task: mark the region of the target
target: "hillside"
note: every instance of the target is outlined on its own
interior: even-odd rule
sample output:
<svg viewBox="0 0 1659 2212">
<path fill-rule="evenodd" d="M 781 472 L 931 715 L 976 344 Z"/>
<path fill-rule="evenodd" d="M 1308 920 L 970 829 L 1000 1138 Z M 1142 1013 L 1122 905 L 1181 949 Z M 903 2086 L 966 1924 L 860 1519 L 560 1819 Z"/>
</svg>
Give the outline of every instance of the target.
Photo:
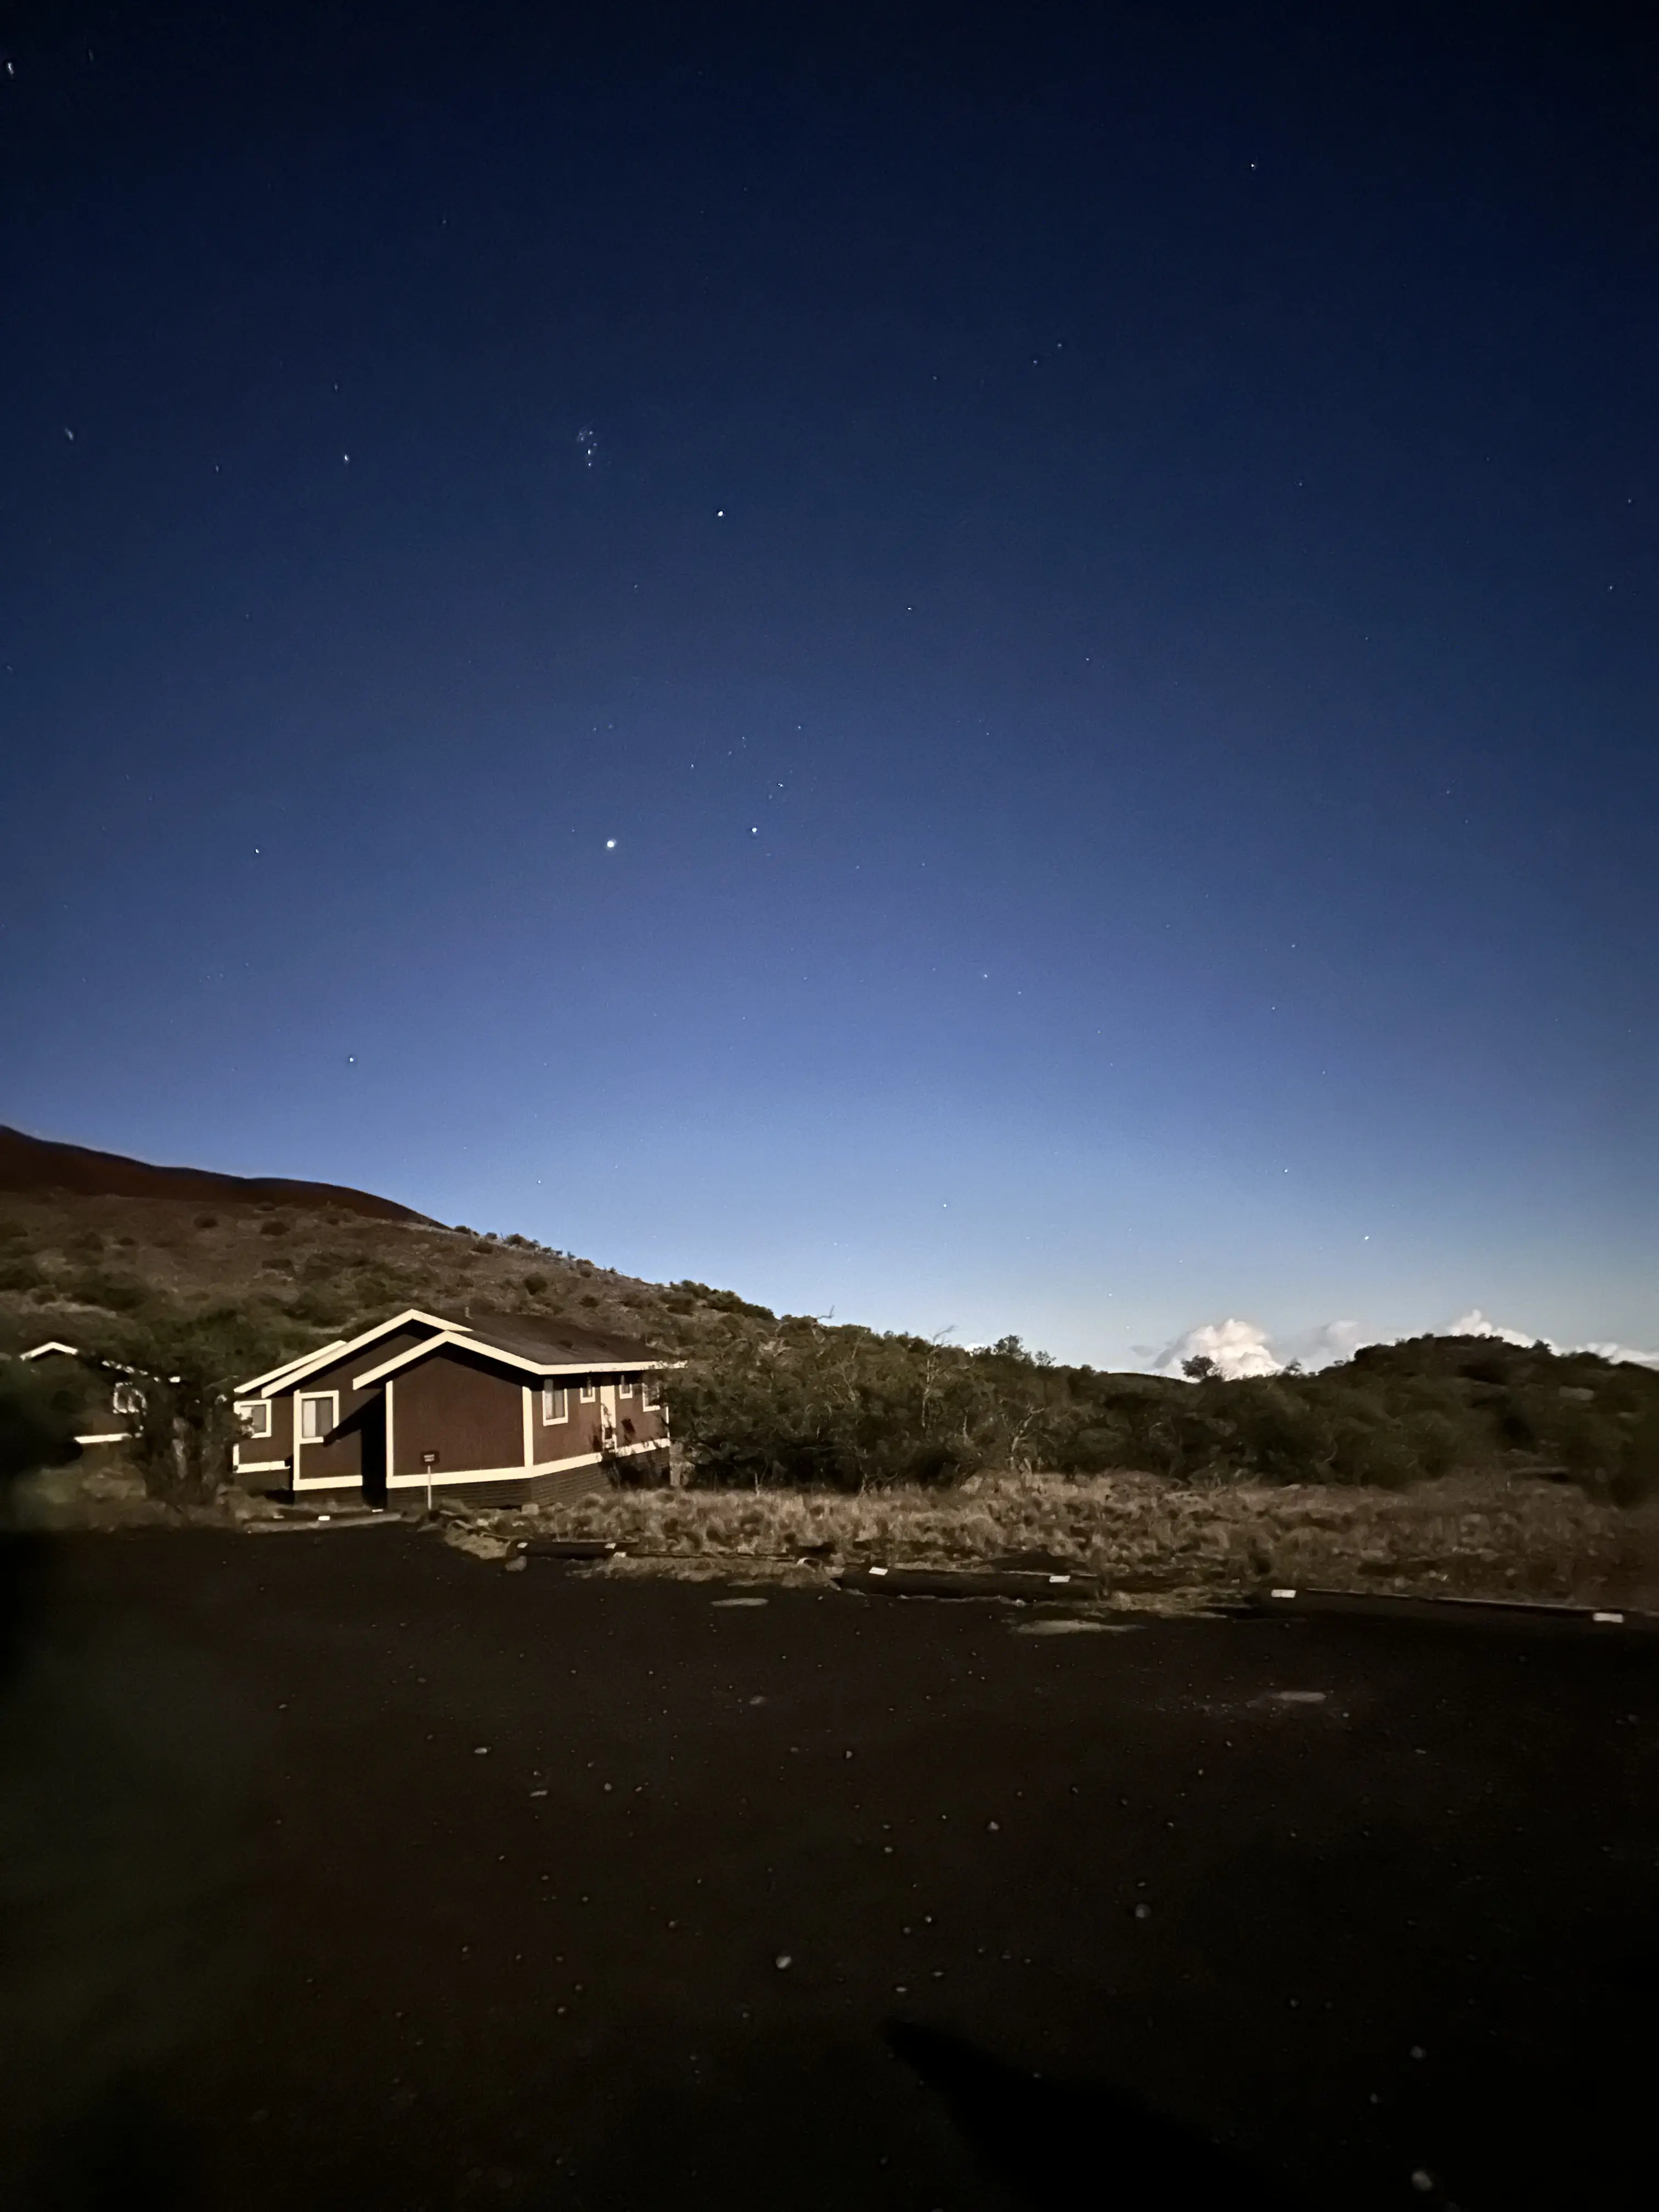
<svg viewBox="0 0 1659 2212">
<path fill-rule="evenodd" d="M 93 1198 L 128 1197 L 207 1203 L 273 1204 L 323 1208 L 377 1219 L 425 1224 L 427 1218 L 391 1200 L 349 1188 L 275 1177 L 247 1178 L 200 1169 L 159 1166 L 125 1156 L 40 1138 L 0 1124 L 0 1194 L 25 1197 L 72 1195 Z"/>
<path fill-rule="evenodd" d="M 231 1307 L 281 1349 L 323 1340 L 411 1304 L 465 1315 L 513 1311 L 563 1316 L 624 1334 L 682 1341 L 701 1317 L 762 1310 L 700 1285 L 667 1287 L 645 1283 L 515 1235 L 504 1239 L 434 1222 L 385 1198 L 333 1186 L 167 1168 L 23 1136 L 0 1130 L 0 1351 L 21 1349 L 46 1336 L 101 1339 L 111 1330 Z"/>
<path fill-rule="evenodd" d="M 669 1394 L 680 1449 L 702 1484 L 750 1490 L 948 1488 L 982 1468 L 1036 1467 L 1079 1477 L 1128 1469 L 1189 1485 L 1249 1481 L 1396 1489 L 1462 1473 L 1568 1482 L 1615 1504 L 1659 1495 L 1659 1373 L 1484 1339 L 1427 1339 L 1372 1348 L 1317 1375 L 1189 1382 L 1056 1366 L 1012 1340 L 977 1352 L 769 1311 L 697 1282 L 653 1285 L 526 1239 L 445 1227 L 363 1192 L 202 1176 L 21 1140 L 8 1154 L 29 1170 L 30 1185 L 0 1200 L 0 1353 L 61 1338 L 155 1370 L 179 1364 L 185 1338 L 222 1382 L 411 1305 L 470 1318 L 504 1313 L 568 1320 L 646 1341 L 678 1361 Z M 73 1174 L 123 1188 L 46 1188 L 62 1153 Z"/>
</svg>

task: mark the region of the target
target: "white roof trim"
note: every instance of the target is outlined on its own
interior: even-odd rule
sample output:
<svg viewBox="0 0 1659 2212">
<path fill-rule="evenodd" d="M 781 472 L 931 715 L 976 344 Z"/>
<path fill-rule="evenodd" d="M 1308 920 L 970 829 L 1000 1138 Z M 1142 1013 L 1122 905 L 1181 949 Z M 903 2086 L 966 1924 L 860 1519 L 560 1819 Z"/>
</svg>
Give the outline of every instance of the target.
<svg viewBox="0 0 1659 2212">
<path fill-rule="evenodd" d="M 254 1391 L 307 1364 L 319 1353 L 313 1352 L 294 1357 L 278 1366 L 236 1386 L 239 1392 L 246 1394 Z M 347 1348 L 347 1340 L 337 1340 L 319 1350 L 324 1352 L 342 1351 Z"/>
<path fill-rule="evenodd" d="M 409 1309 L 351 1340 L 339 1340 L 279 1370 L 271 1376 L 237 1386 L 235 1395 L 268 1396 L 300 1381 L 321 1368 L 336 1364 L 343 1355 L 357 1351 L 411 1322 L 423 1323 L 446 1337 L 465 1336 L 467 1324 L 451 1322 L 416 1309 Z"/>
<path fill-rule="evenodd" d="M 655 1371 L 666 1364 L 656 1358 L 617 1358 L 594 1357 L 574 1362 L 535 1360 L 502 1348 L 475 1333 L 463 1335 L 447 1331 L 443 1334 L 415 1346 L 380 1366 L 352 1378 L 352 1389 L 363 1389 L 396 1373 L 404 1367 L 447 1346 L 455 1346 L 538 1376 Z"/>
<path fill-rule="evenodd" d="M 54 1352 L 77 1358 L 81 1356 L 78 1348 L 67 1343 L 52 1340 L 21 1353 L 19 1357 L 27 1360 L 33 1360 Z"/>
</svg>

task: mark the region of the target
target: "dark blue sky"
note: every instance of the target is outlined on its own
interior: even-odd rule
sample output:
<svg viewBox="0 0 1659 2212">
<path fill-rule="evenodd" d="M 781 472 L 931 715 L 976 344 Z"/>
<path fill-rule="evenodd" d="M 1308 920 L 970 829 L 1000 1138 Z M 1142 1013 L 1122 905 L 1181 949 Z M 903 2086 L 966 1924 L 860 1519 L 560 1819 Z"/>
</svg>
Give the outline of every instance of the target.
<svg viewBox="0 0 1659 2212">
<path fill-rule="evenodd" d="M 1117 1364 L 1231 1313 L 1293 1340 L 1340 1317 L 1373 1334 L 1437 1325 L 1472 1306 L 1555 1338 L 1659 1344 L 1654 1127 L 1659 51 L 1645 17 L 1585 8 L 810 9 L 244 5 L 37 10 L 6 48 L 0 515 L 3 1119 L 50 1135 L 201 1165 L 339 1179 L 649 1274 L 726 1282 L 773 1305 L 982 1338 L 1012 1328 L 1066 1355 Z"/>
</svg>

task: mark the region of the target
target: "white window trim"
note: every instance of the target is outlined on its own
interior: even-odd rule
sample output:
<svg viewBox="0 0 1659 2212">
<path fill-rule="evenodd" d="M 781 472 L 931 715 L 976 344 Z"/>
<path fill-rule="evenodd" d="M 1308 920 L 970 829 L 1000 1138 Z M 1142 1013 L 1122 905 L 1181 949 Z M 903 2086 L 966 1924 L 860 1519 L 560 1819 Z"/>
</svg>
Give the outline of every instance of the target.
<svg viewBox="0 0 1659 2212">
<path fill-rule="evenodd" d="M 544 1426 L 566 1425 L 569 1419 L 569 1393 L 567 1387 L 544 1384 L 541 1392 L 541 1419 Z M 560 1409 L 556 1413 L 550 1409 L 555 1400 L 558 1401 Z"/>
<path fill-rule="evenodd" d="M 641 1383 L 641 1401 L 643 1410 L 657 1410 L 660 1406 L 661 1401 L 659 1387 L 653 1379 L 642 1377 Z"/>
<path fill-rule="evenodd" d="M 591 1404 L 596 1402 L 597 1394 L 597 1386 L 590 1382 L 586 1382 L 581 1384 L 580 1390 L 580 1402 L 583 1404 Z"/>
<path fill-rule="evenodd" d="M 234 1401 L 234 1413 L 244 1423 L 243 1434 L 246 1439 L 268 1438 L 272 1435 L 272 1407 L 270 1400 L 243 1401 Z"/>
<path fill-rule="evenodd" d="M 144 1409 L 144 1397 L 142 1389 L 132 1381 L 123 1381 L 115 1384 L 112 1395 L 112 1412 L 125 1417 L 141 1415 Z"/>
<path fill-rule="evenodd" d="M 635 1395 L 635 1386 L 632 1380 L 625 1376 L 619 1379 L 617 1389 L 619 1398 L 631 1400 Z"/>
<path fill-rule="evenodd" d="M 323 1443 L 339 1425 L 340 1411 L 340 1392 L 336 1389 L 328 1391 L 296 1391 L 295 1419 L 298 1441 L 308 1446 Z M 330 1419 L 321 1434 L 307 1434 L 305 1427 L 305 1408 L 307 1401 L 329 1401 L 331 1410 Z"/>
</svg>

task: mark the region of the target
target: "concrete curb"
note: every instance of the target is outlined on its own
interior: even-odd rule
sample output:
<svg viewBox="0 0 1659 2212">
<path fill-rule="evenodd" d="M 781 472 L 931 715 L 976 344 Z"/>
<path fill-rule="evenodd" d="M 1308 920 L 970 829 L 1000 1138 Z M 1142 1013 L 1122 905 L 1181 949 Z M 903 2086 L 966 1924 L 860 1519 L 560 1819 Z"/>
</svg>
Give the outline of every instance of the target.
<svg viewBox="0 0 1659 2212">
<path fill-rule="evenodd" d="M 945 1570 L 876 1567 L 845 1571 L 835 1577 L 841 1589 L 862 1594 L 942 1598 L 990 1598 L 1054 1601 L 1094 1599 L 1098 1594 L 1098 1578 L 1085 1572 L 1053 1573 L 1019 1570 Z"/>
<path fill-rule="evenodd" d="M 1659 1615 L 1625 1607 L 1590 1607 L 1534 1601 L 1446 1596 L 1272 1586 L 1256 1593 L 1243 1609 L 1259 1614 L 1324 1614 L 1421 1620 L 1510 1621 L 1516 1626 L 1552 1622 L 1598 1631 L 1659 1632 Z"/>
<path fill-rule="evenodd" d="M 509 1540 L 509 1548 L 514 1556 L 572 1560 L 605 1559 L 617 1555 L 623 1549 L 613 1540 L 585 1539 L 530 1538 Z"/>
<path fill-rule="evenodd" d="M 319 1516 L 311 1519 L 295 1519 L 278 1521 L 252 1521 L 243 1524 L 243 1534 L 249 1535 L 270 1535 L 282 1534 L 333 1533 L 351 1528 L 395 1527 L 408 1529 L 416 1525 L 398 1513 L 356 1513 Z"/>
</svg>

